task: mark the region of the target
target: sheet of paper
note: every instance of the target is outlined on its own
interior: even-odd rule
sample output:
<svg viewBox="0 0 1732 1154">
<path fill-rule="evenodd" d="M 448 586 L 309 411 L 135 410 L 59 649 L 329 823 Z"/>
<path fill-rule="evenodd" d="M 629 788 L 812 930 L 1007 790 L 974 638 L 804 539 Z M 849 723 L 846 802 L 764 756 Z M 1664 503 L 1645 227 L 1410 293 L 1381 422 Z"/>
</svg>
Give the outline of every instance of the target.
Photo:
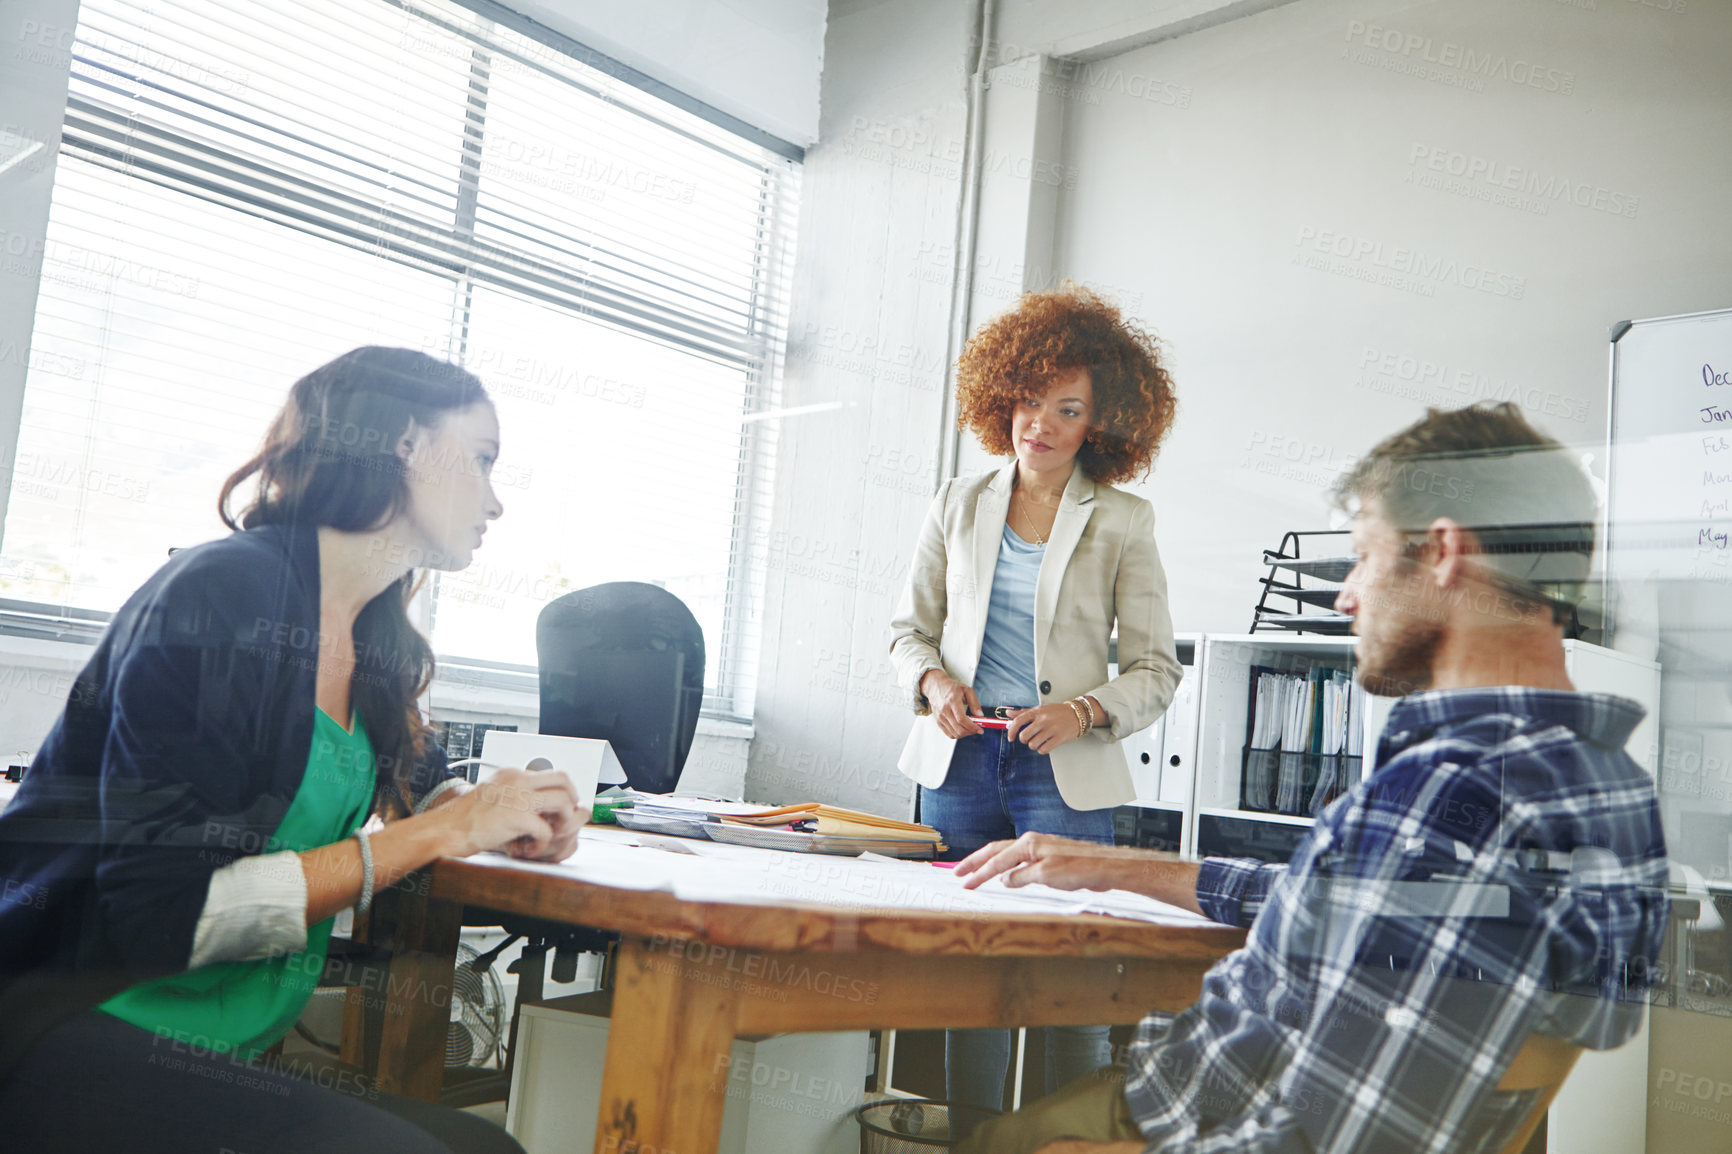
<svg viewBox="0 0 1732 1154">
<path fill-rule="evenodd" d="M 957 916 L 1006 913 L 1057 915 L 1093 912 L 1166 924 L 1205 924 L 1207 920 L 1148 898 L 1124 892 L 1062 891 L 1039 885 L 1011 888 L 996 879 L 977 890 L 966 890 L 952 871 L 917 862 L 790 853 L 691 841 L 690 852 L 671 852 L 653 842 L 671 840 L 603 826 L 585 828 L 577 853 L 563 863 L 512 863 L 517 867 L 628 890 L 668 892 L 683 900 L 760 904 L 799 902 L 848 907 L 938 912 Z M 481 854 L 476 862 L 504 864 L 504 858 Z"/>
<path fill-rule="evenodd" d="M 1088 912 L 1152 922 L 1159 924 L 1209 926 L 1217 924 L 1213 920 L 1185 909 L 1142 895 L 1125 891 L 1114 890 L 1101 893 L 1090 891 L 1083 895 L 1086 899 Z"/>
</svg>

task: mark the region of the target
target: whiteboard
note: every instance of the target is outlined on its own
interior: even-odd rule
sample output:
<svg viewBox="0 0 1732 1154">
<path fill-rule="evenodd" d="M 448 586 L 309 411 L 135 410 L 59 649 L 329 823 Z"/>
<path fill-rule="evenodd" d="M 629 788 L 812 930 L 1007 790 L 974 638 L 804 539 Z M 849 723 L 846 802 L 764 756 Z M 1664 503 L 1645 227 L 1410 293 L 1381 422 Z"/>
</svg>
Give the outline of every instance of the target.
<svg viewBox="0 0 1732 1154">
<path fill-rule="evenodd" d="M 1732 581 L 1732 309 L 1624 323 L 1613 330 L 1608 439 L 1608 481 L 1605 571 L 1612 584 L 1658 579 Z"/>
<path fill-rule="evenodd" d="M 1732 643 L 1732 314 L 1732 309 L 1626 323 L 1612 332 L 1604 568 L 1614 648 L 1660 661 L 1662 677 L 1659 792 L 1669 856 L 1676 865 L 1688 866 L 1711 886 L 1732 880 Z"/>
</svg>

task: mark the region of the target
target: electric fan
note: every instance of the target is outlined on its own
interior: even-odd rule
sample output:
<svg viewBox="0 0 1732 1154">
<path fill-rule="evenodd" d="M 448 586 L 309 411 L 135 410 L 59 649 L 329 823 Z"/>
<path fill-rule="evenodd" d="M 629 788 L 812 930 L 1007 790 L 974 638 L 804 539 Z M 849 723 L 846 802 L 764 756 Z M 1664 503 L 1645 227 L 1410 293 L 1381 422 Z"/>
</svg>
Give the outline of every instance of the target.
<svg viewBox="0 0 1732 1154">
<path fill-rule="evenodd" d="M 470 965 L 480 954 L 467 943 L 460 943 L 453 978 L 453 994 L 450 1004 L 450 1022 L 445 1060 L 445 1067 L 498 1068 L 503 1060 L 504 1038 L 508 1017 L 501 983 L 491 968 L 477 971 Z"/>
</svg>

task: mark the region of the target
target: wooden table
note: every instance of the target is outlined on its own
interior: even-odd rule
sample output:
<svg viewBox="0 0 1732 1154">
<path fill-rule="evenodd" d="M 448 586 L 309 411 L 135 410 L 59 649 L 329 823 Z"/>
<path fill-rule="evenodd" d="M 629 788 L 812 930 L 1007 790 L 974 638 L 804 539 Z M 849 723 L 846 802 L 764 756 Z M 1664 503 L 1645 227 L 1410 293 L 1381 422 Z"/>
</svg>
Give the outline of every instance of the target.
<svg viewBox="0 0 1732 1154">
<path fill-rule="evenodd" d="M 370 939 L 394 949 L 376 1068 L 381 1088 L 430 1101 L 438 1096 L 461 907 L 467 905 L 618 931 L 621 936 L 595 1150 L 618 1154 L 710 1154 L 717 1149 L 732 1040 L 737 1036 L 836 1030 L 999 1027 L 1134 1023 L 1151 1010 L 1177 1011 L 1195 1002 L 1207 967 L 1243 942 L 1243 930 L 1209 925 L 1169 926 L 1095 915 L 949 914 L 794 903 L 763 905 L 684 901 L 665 892 L 618 889 L 491 860 L 442 860 L 418 877 L 410 893 L 375 903 Z"/>
</svg>

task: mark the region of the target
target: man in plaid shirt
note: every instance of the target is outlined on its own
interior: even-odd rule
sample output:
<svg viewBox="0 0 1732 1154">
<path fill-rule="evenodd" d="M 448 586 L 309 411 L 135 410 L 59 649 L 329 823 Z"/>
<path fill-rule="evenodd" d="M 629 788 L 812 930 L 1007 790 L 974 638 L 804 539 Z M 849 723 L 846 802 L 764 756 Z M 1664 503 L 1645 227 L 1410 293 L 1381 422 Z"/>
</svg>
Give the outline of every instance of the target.
<svg viewBox="0 0 1732 1154">
<path fill-rule="evenodd" d="M 1667 914 L 1665 853 L 1653 781 L 1623 750 L 1643 711 L 1627 699 L 1574 692 L 1565 671 L 1561 623 L 1586 571 L 1594 502 L 1584 474 L 1509 404 L 1437 412 L 1380 444 L 1338 486 L 1337 499 L 1352 510 L 1356 564 L 1337 602 L 1358 633 L 1357 676 L 1370 692 L 1403 696 L 1386 721 L 1374 772 L 1327 809 L 1286 866 L 1223 858 L 1192 864 L 1149 851 L 1104 848 L 1038 834 L 986 846 L 957 867 L 971 886 L 1003 874 L 1007 883 L 1139 891 L 1250 930 L 1246 944 L 1208 972 L 1200 1001 L 1172 1020 L 1151 1015 L 1139 1028 L 1124 1072 L 1103 1071 L 980 1130 L 960 1148 L 970 1154 L 1082 1154 L 1086 1152 L 1498 1152 L 1528 1119 L 1537 1092 L 1497 1092 L 1498 1081 L 1532 1033 L 1591 1049 L 1616 1048 L 1640 1029 L 1643 977 L 1658 954 Z M 1574 524 L 1581 553 L 1498 550 L 1515 526 Z"/>
</svg>

